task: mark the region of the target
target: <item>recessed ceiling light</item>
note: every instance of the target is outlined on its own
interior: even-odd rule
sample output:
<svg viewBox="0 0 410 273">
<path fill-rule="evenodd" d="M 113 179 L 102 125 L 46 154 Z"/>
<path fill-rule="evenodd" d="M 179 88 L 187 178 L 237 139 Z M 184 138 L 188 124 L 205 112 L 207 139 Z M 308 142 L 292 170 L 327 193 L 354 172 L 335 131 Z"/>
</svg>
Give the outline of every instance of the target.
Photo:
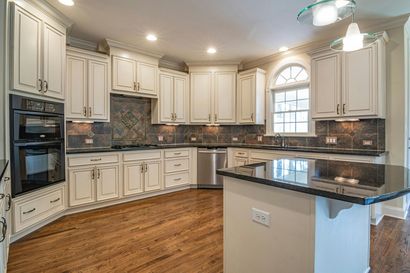
<svg viewBox="0 0 410 273">
<path fill-rule="evenodd" d="M 289 48 L 285 46 L 283 46 L 279 48 L 280 53 L 281 52 L 284 52 L 289 50 Z"/>
<path fill-rule="evenodd" d="M 211 47 L 207 49 L 207 53 L 210 54 L 215 54 L 217 52 L 216 48 L 212 47 Z"/>
<path fill-rule="evenodd" d="M 74 1 L 72 0 L 59 0 L 60 3 L 67 6 L 73 6 L 74 5 Z"/>
<path fill-rule="evenodd" d="M 156 35 L 152 34 L 148 34 L 146 37 L 147 40 L 152 41 L 156 41 L 158 39 Z"/>
</svg>

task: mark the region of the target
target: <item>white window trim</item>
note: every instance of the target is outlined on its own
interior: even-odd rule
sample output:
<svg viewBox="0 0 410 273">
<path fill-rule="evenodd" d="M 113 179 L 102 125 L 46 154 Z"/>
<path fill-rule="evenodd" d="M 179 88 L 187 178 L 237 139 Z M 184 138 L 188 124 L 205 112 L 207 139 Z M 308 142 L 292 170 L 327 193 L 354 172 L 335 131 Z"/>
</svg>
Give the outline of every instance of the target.
<svg viewBox="0 0 410 273">
<path fill-rule="evenodd" d="M 309 80 L 288 84 L 281 85 L 277 85 L 271 88 L 268 87 L 266 91 L 266 119 L 266 131 L 265 136 L 275 136 L 277 133 L 273 131 L 273 116 L 274 112 L 273 95 L 275 91 L 282 90 L 292 89 L 300 87 L 305 87 L 309 88 L 309 110 L 308 115 L 309 125 L 308 123 L 309 133 L 279 133 L 281 136 L 290 137 L 316 137 L 315 125 L 315 121 L 311 117 L 311 104 L 312 106 L 311 98 L 310 77 L 308 69 L 303 65 L 299 63 L 288 63 L 290 64 L 283 65 L 278 71 L 272 78 L 273 81 L 276 81 L 276 79 L 281 72 L 288 67 L 293 66 L 300 66 L 304 68 L 307 72 L 309 76 Z"/>
</svg>

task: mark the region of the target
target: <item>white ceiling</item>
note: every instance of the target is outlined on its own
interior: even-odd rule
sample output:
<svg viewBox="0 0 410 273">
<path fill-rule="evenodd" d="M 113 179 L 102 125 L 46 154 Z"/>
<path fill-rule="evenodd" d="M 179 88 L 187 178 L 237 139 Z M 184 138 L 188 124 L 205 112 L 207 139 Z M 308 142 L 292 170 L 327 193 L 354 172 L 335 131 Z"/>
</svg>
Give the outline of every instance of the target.
<svg viewBox="0 0 410 273">
<path fill-rule="evenodd" d="M 74 0 L 76 4 L 72 7 L 63 6 L 57 0 L 46 0 L 52 5 L 75 22 L 70 36 L 96 42 L 104 38 L 108 38 L 119 41 L 132 44 L 142 49 L 164 53 L 166 58 L 184 61 L 228 60 L 247 61 L 273 54 L 282 46 L 292 47 L 315 40 L 332 37 L 343 33 L 348 23 L 349 19 L 329 27 L 321 28 L 299 24 L 296 19 L 297 14 L 301 8 L 313 2 L 313 0 L 162 0 Z M 410 0 L 357 0 L 357 9 L 356 18 L 359 23 L 376 23 L 398 16 L 410 13 Z M 155 43 L 149 42 L 145 39 L 145 34 L 152 32 L 158 35 L 158 39 Z M 219 51 L 213 56 L 209 56 L 205 51 L 208 46 L 215 46 Z"/>
</svg>

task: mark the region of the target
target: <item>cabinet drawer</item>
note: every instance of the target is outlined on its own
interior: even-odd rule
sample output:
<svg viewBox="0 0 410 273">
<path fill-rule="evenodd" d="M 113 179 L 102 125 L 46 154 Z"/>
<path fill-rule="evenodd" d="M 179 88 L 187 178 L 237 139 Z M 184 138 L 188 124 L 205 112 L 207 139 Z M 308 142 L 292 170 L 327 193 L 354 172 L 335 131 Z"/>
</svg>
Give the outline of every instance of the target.
<svg viewBox="0 0 410 273">
<path fill-rule="evenodd" d="M 184 172 L 182 173 L 174 174 L 170 174 L 165 176 L 165 187 L 167 188 L 175 186 L 190 184 L 189 172 Z"/>
<path fill-rule="evenodd" d="M 145 152 L 147 151 L 142 152 L 138 152 L 124 153 L 123 156 L 123 160 L 124 162 L 129 161 L 138 161 L 147 160 L 160 159 L 161 157 L 161 151 L 159 150 L 155 150 L 157 151 L 153 151 Z"/>
<path fill-rule="evenodd" d="M 68 163 L 69 167 L 79 166 L 90 165 L 102 164 L 113 163 L 118 163 L 119 161 L 119 155 L 117 154 L 106 154 L 102 155 L 93 155 L 89 156 L 73 157 L 69 157 L 68 159 Z"/>
<path fill-rule="evenodd" d="M 249 156 L 249 152 L 245 150 L 237 150 L 234 152 L 234 156 L 237 157 L 247 157 Z"/>
<path fill-rule="evenodd" d="M 187 158 L 183 158 L 185 159 L 181 159 L 169 160 L 165 161 L 165 171 L 166 173 L 177 172 L 182 171 L 189 170 L 189 159 Z"/>
<path fill-rule="evenodd" d="M 15 231 L 17 232 L 31 225 L 35 224 L 60 211 L 64 210 L 64 186 L 53 190 L 42 195 L 37 196 L 33 196 L 33 197 L 24 201 L 16 201 L 14 205 L 15 217 L 14 221 L 15 223 Z"/>
<path fill-rule="evenodd" d="M 189 150 L 175 150 L 173 151 L 165 151 L 165 158 L 172 158 L 185 157 L 189 157 Z"/>
</svg>

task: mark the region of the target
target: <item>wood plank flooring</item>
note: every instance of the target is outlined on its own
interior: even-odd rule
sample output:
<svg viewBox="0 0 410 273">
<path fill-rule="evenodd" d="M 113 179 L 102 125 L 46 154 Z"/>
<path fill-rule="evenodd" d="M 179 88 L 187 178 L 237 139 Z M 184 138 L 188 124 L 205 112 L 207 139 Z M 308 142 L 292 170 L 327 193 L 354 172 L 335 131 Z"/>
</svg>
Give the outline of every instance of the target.
<svg viewBox="0 0 410 273">
<path fill-rule="evenodd" d="M 222 220 L 223 210 L 222 203 L 223 199 L 222 190 L 187 190 L 180 192 L 78 214 L 67 216 L 41 229 L 11 245 L 9 263 L 9 273 L 22 272 L 26 273 L 45 272 L 109 272 L 194 273 L 199 272 L 207 273 L 222 272 L 223 268 Z M 386 217 L 379 225 L 371 230 L 371 261 L 372 273 L 410 273 L 410 215 L 405 221 Z"/>
</svg>

